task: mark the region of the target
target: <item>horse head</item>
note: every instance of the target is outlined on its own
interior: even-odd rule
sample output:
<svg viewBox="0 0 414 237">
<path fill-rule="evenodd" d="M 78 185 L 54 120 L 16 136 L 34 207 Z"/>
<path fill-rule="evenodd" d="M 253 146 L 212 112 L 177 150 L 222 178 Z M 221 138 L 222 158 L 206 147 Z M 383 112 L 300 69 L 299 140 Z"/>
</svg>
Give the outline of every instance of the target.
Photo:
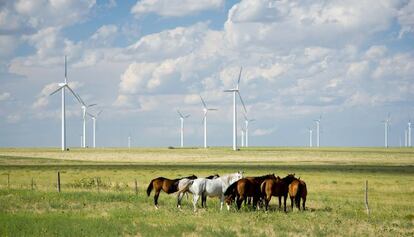
<svg viewBox="0 0 414 237">
<path fill-rule="evenodd" d="M 193 174 L 191 176 L 185 177 L 188 179 L 197 179 L 198 177 Z"/>
</svg>

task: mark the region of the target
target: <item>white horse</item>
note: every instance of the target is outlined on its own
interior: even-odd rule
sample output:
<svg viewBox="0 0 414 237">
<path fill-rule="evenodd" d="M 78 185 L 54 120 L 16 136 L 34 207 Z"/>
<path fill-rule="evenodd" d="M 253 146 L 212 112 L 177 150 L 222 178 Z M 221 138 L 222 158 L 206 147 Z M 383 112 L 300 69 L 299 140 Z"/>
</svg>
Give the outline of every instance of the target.
<svg viewBox="0 0 414 237">
<path fill-rule="evenodd" d="M 177 206 L 180 207 L 181 200 L 185 192 L 189 192 L 193 194 L 193 203 L 194 211 L 198 210 L 197 209 L 197 203 L 200 196 L 219 197 L 220 199 L 220 210 L 222 210 L 224 201 L 224 193 L 229 186 L 243 177 L 243 172 L 239 172 L 222 176 L 214 179 L 199 178 L 194 180 L 187 180 L 181 189 L 179 189 L 178 196 L 178 202 Z M 227 205 L 228 210 L 231 208 Z"/>
</svg>

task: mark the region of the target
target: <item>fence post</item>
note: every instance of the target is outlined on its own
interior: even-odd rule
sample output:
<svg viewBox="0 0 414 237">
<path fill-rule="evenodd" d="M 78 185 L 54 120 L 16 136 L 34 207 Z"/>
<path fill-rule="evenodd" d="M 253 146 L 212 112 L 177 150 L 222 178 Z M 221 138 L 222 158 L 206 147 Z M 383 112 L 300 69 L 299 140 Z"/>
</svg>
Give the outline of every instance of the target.
<svg viewBox="0 0 414 237">
<path fill-rule="evenodd" d="M 135 195 L 138 195 L 138 188 L 137 181 L 135 178 Z"/>
<path fill-rule="evenodd" d="M 371 214 L 370 213 L 370 211 L 368 203 L 368 180 L 366 180 L 365 185 L 365 206 L 367 215 Z"/>
<path fill-rule="evenodd" d="M 99 180 L 97 176 L 96 178 L 97 188 L 98 194 L 100 191 Z"/>
<path fill-rule="evenodd" d="M 32 176 L 31 183 L 31 190 L 34 190 L 34 180 Z"/>
<path fill-rule="evenodd" d="M 9 190 L 10 188 L 10 173 L 7 173 L 8 178 L 7 179 L 7 186 Z"/>
<path fill-rule="evenodd" d="M 57 189 L 60 194 L 61 190 L 61 186 L 59 185 L 61 185 L 60 180 L 60 173 L 58 170 L 57 177 Z"/>
</svg>

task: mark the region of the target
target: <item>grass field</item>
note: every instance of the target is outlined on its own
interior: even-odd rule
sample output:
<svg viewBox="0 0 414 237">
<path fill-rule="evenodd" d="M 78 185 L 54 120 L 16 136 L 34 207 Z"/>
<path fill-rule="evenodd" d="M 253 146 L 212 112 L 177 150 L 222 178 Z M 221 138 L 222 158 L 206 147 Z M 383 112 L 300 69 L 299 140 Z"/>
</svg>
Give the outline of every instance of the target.
<svg viewBox="0 0 414 237">
<path fill-rule="evenodd" d="M 56 149 L 23 149 L 1 148 L 0 153 L 0 236 L 107 236 L 122 235 L 147 236 L 414 236 L 414 149 L 348 148 L 325 148 L 317 149 L 295 148 L 250 148 L 235 152 L 227 148 L 193 149 L 168 149 L 158 148 L 75 150 L 63 153 Z M 160 209 L 154 210 L 152 195 L 149 199 L 144 192 L 151 179 L 160 176 L 172 178 L 194 174 L 201 177 L 216 173 L 223 174 L 243 170 L 247 176 L 271 173 L 284 176 L 288 173 L 295 173 L 307 182 L 308 190 L 307 212 L 299 212 L 289 208 L 287 214 L 277 210 L 276 199 L 272 199 L 270 212 L 251 210 L 244 206 L 241 211 L 219 211 L 218 199 L 208 199 L 208 208 L 193 212 L 190 200 L 184 200 L 182 210 L 175 208 L 176 196 L 162 193 L 159 200 Z M 364 205 L 364 181 L 369 180 L 369 200 L 371 215 L 367 216 Z M 58 170 L 61 174 L 62 192 L 56 192 L 56 178 Z M 138 185 L 138 195 L 135 194 L 135 179 Z"/>
</svg>

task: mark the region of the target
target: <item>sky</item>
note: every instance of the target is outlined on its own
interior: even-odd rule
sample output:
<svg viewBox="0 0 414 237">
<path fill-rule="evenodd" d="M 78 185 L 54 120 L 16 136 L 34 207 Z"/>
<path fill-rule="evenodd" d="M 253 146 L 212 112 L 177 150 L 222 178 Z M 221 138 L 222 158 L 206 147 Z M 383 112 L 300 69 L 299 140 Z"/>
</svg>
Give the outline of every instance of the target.
<svg viewBox="0 0 414 237">
<path fill-rule="evenodd" d="M 219 110 L 208 112 L 208 146 L 232 146 L 232 95 L 222 91 L 234 87 L 241 66 L 240 92 L 247 109 L 247 117 L 257 120 L 249 125 L 249 142 L 251 146 L 307 146 L 309 142 L 309 129 L 313 129 L 313 142 L 316 143 L 315 120 L 321 116 L 321 146 L 384 146 L 384 126 L 382 122 L 390 114 L 389 142 L 391 146 L 404 145 L 404 133 L 408 122 L 414 115 L 414 1 L 402 0 L 326 0 L 299 1 L 291 0 L 228 0 L 126 0 L 122 1 L 108 0 L 0 0 L 0 147 L 60 147 L 60 94 L 50 95 L 64 79 L 64 56 L 68 58 L 68 84 L 89 104 L 98 103 L 88 111 L 93 114 L 103 110 L 97 120 L 97 147 L 126 147 L 130 135 L 132 146 L 143 147 L 178 146 L 180 141 L 180 122 L 177 110 L 191 115 L 185 122 L 185 145 L 194 147 L 203 145 L 202 105 L 198 95 L 202 95 L 208 106 Z M 81 105 L 68 93 L 66 106 L 67 128 L 67 143 L 69 147 L 80 147 L 82 131 Z M 92 121 L 87 119 L 87 145 L 92 145 Z M 243 109 L 238 101 L 238 131 L 243 128 Z"/>
</svg>

